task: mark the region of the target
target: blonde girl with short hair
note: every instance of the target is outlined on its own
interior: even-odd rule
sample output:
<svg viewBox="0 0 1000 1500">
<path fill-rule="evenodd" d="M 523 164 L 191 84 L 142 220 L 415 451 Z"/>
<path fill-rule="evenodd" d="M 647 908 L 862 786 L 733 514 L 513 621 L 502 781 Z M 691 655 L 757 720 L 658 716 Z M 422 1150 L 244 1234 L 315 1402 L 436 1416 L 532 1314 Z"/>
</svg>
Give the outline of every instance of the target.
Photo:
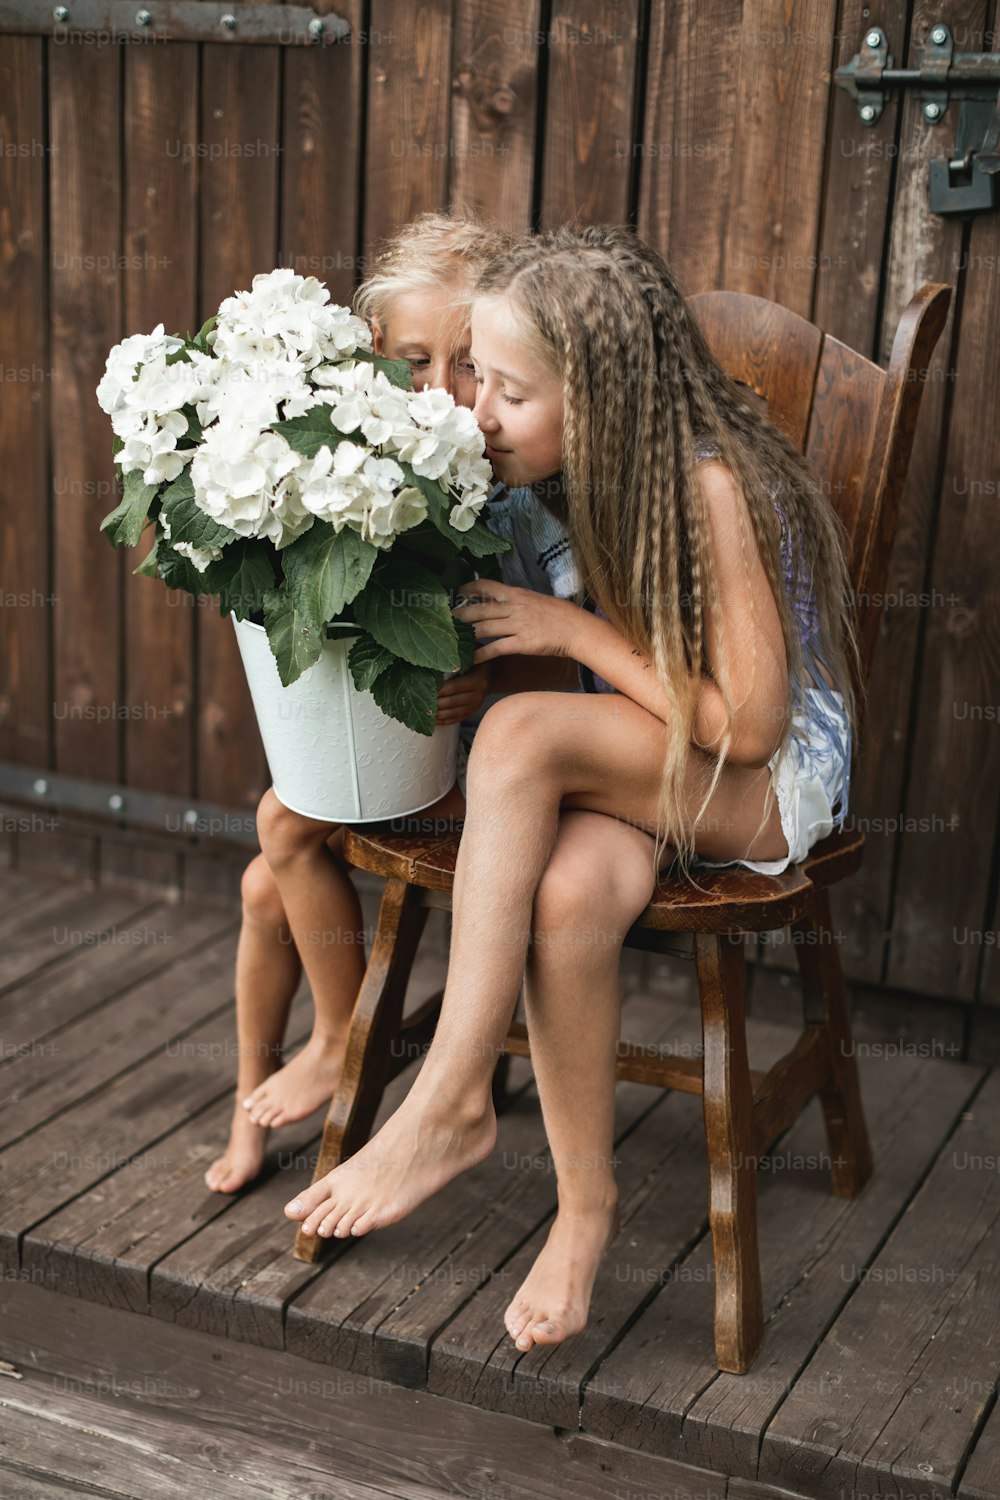
<svg viewBox="0 0 1000 1500">
<path fill-rule="evenodd" d="M 342 854 L 343 828 L 298 816 L 282 806 L 269 789 L 256 814 L 263 852 L 251 861 L 242 878 L 242 922 L 236 961 L 238 1059 L 236 1100 L 227 1149 L 205 1172 L 206 1185 L 217 1192 L 234 1193 L 258 1175 L 262 1166 L 268 1129 L 304 1118 L 329 1101 L 340 1077 L 350 1017 L 365 968 L 364 923 L 360 903 Z M 512 236 L 467 212 L 422 214 L 378 248 L 354 300 L 355 311 L 371 323 L 375 352 L 410 362 L 415 389 L 425 384 L 450 390 L 459 404 L 472 406 L 476 390 L 468 350 L 471 291 L 479 273 L 516 243 Z M 478 665 L 441 685 L 437 725 L 462 725 L 457 784 L 440 802 L 420 813 L 422 818 L 455 819 L 464 813 L 464 761 L 485 697 L 521 686 L 571 687 L 564 664 L 521 661 Z M 558 592 L 566 583 L 547 547 L 542 563 L 525 552 L 536 534 L 537 510 L 503 496 L 498 505 L 502 531 L 519 549 L 500 560 L 505 571 L 530 578 L 534 588 Z M 281 1052 L 290 1006 L 305 967 L 315 1007 L 315 1022 L 310 1040 L 283 1068 Z"/>
</svg>

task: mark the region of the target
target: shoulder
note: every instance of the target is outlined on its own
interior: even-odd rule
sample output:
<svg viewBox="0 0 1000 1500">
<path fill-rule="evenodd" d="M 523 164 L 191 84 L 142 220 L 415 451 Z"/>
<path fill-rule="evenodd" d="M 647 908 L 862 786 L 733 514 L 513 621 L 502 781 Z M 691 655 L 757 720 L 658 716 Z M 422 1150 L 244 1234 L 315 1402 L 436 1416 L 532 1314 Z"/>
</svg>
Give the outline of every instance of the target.
<svg viewBox="0 0 1000 1500">
<path fill-rule="evenodd" d="M 750 525 L 750 516 L 741 484 L 729 465 L 719 458 L 711 458 L 698 464 L 695 471 L 713 531 L 721 541 L 736 536 Z M 777 506 L 768 513 L 776 537 L 780 529 L 780 519 Z"/>
<path fill-rule="evenodd" d="M 746 506 L 741 487 L 738 480 L 728 465 L 719 458 L 714 457 L 699 462 L 695 469 L 695 479 L 706 505 L 712 525 L 727 529 L 737 523 Z"/>
</svg>

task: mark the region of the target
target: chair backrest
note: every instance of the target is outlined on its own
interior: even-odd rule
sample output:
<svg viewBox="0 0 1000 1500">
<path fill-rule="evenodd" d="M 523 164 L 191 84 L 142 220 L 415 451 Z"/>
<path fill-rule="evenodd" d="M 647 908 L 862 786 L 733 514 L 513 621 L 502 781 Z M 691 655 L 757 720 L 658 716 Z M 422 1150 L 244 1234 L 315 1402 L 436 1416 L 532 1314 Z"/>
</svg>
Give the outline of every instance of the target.
<svg viewBox="0 0 1000 1500">
<path fill-rule="evenodd" d="M 846 530 L 861 660 L 859 688 L 869 679 L 902 495 L 926 373 L 947 315 L 952 287 L 928 283 L 915 294 L 899 319 L 889 365 L 885 370 L 790 310 L 754 295 L 723 291 L 698 293 L 688 303 L 717 359 L 730 374 L 763 399 L 769 417 L 807 457 Z"/>
</svg>

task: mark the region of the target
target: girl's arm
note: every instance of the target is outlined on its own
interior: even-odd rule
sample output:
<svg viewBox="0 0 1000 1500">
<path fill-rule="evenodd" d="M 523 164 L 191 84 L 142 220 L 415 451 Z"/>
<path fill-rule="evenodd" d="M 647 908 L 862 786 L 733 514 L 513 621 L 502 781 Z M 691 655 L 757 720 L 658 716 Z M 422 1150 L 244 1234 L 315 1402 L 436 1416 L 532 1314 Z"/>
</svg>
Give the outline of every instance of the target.
<svg viewBox="0 0 1000 1500">
<path fill-rule="evenodd" d="M 727 755 L 733 764 L 762 768 L 781 744 L 787 730 L 787 669 L 778 613 L 753 534 L 743 498 L 726 464 L 706 461 L 697 468 L 706 499 L 722 607 L 721 631 L 708 627 L 706 651 L 713 672 L 718 676 L 719 635 L 724 635 L 736 700 L 734 706 L 734 736 Z M 666 723 L 671 715 L 651 661 L 640 654 L 609 622 L 583 611 L 570 654 Z M 714 681 L 701 674 L 691 674 L 688 689 L 696 696 L 694 742 L 713 753 L 722 746 L 727 718 L 722 693 Z M 741 523 L 746 535 L 746 559 L 742 556 Z"/>
</svg>

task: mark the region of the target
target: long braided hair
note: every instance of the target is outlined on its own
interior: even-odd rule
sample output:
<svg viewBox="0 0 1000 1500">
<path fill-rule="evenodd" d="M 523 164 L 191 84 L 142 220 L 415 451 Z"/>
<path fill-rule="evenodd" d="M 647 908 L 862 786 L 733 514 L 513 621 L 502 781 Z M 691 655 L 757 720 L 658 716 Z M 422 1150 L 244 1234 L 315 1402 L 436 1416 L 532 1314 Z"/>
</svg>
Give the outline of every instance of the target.
<svg viewBox="0 0 1000 1500">
<path fill-rule="evenodd" d="M 583 586 L 618 631 L 652 661 L 669 708 L 667 751 L 658 797 L 654 871 L 658 871 L 669 843 L 688 876 L 699 824 L 716 787 L 734 735 L 734 710 L 745 694 L 732 679 L 721 629 L 715 629 L 719 657 L 714 674 L 707 659 L 708 626 L 721 624 L 721 606 L 705 499 L 695 473 L 699 449 L 717 452 L 736 480 L 778 611 L 790 684 L 783 715 L 788 725 L 808 675 L 796 613 L 799 586 L 809 588 L 819 636 L 816 656 L 829 671 L 852 725 L 856 723 L 857 648 L 843 528 L 803 457 L 719 365 L 691 315 L 662 256 L 626 228 L 568 226 L 525 242 L 482 272 L 475 296 L 503 296 L 530 346 L 564 381 L 563 473 L 565 516 Z M 696 707 L 689 680 L 696 671 L 715 678 L 725 705 L 729 727 L 716 756 L 705 751 L 700 808 L 688 806 L 687 781 Z M 784 572 L 778 507 L 783 518 L 797 596 L 791 599 Z M 751 554 L 741 506 L 742 555 L 748 574 Z M 764 827 L 772 805 L 769 795 L 758 831 Z"/>
</svg>

